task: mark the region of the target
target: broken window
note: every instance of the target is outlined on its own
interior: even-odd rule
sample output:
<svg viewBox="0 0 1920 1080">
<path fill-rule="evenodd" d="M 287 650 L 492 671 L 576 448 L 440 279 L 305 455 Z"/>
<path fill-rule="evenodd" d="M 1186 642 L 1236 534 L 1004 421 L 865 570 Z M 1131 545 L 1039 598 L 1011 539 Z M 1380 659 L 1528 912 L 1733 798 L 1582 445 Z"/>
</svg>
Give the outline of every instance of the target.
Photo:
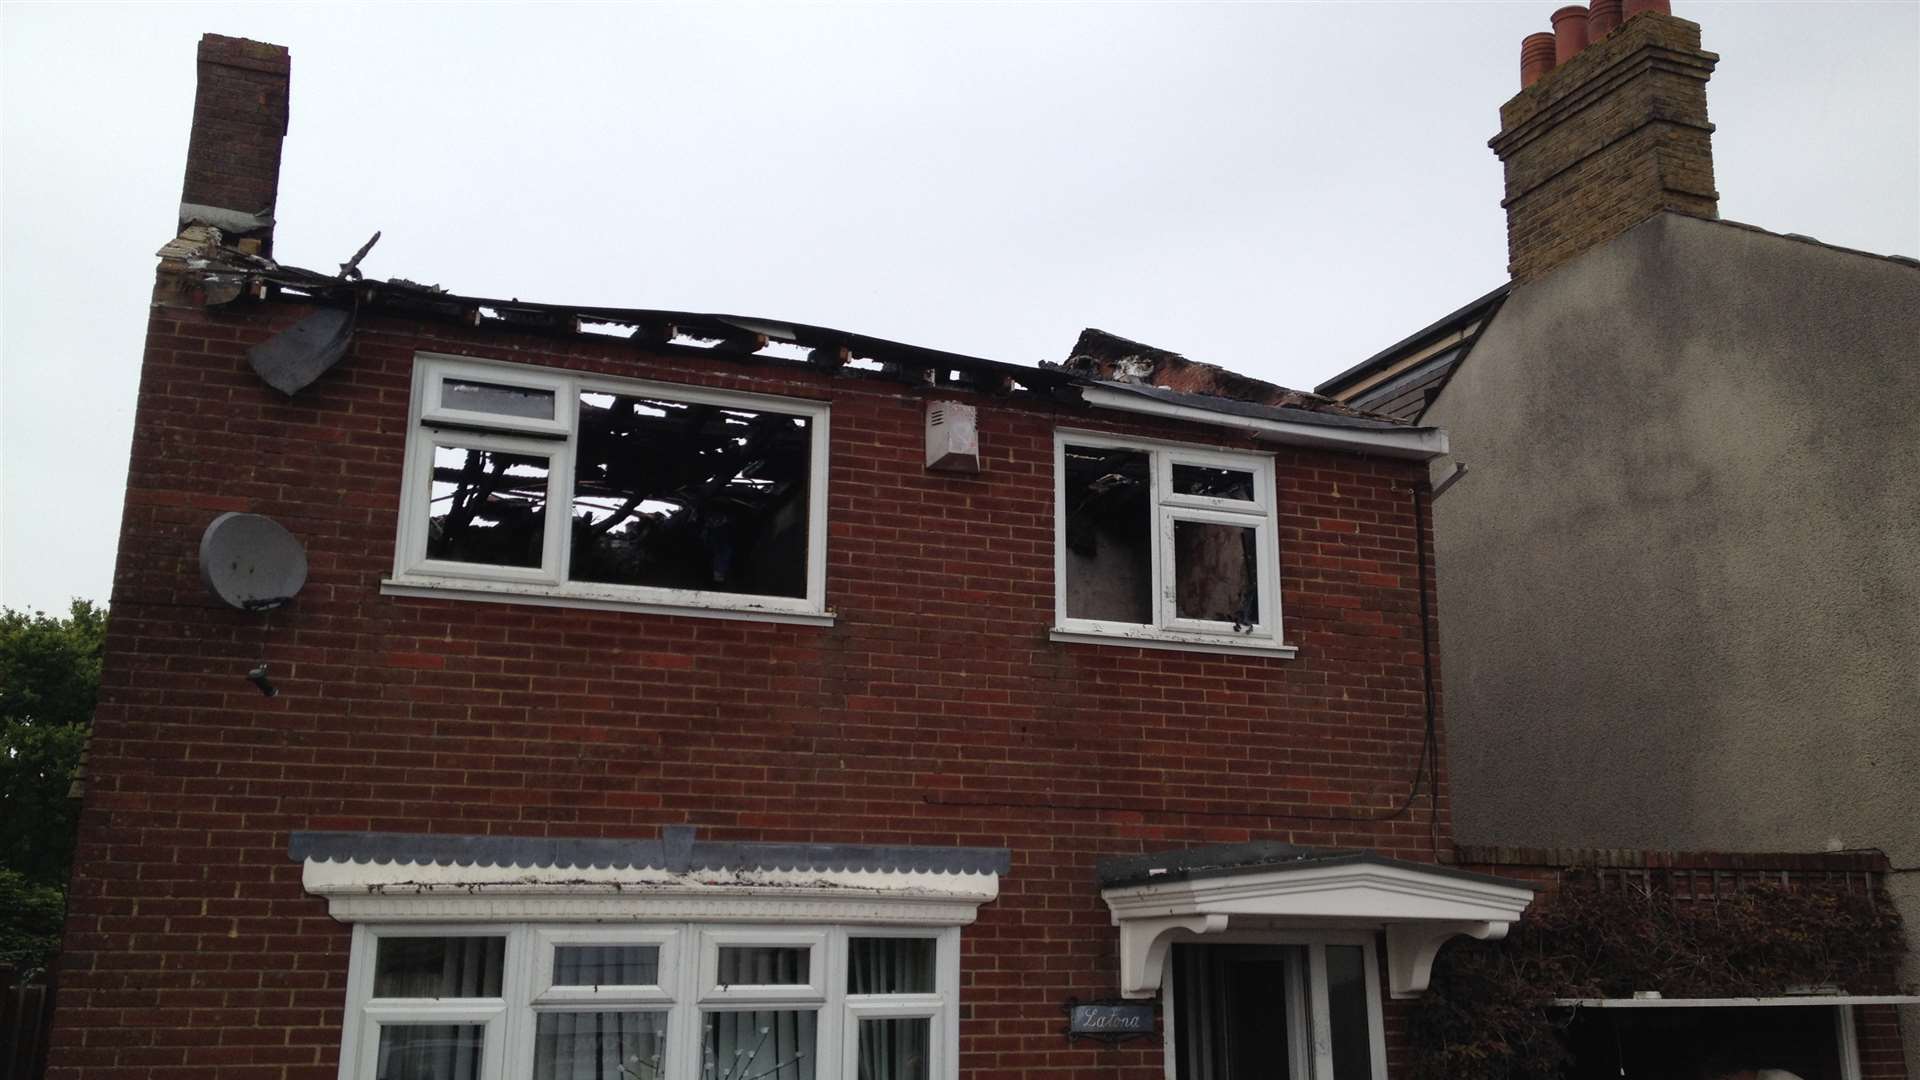
<svg viewBox="0 0 1920 1080">
<path fill-rule="evenodd" d="M 546 496 L 550 470 L 548 457 L 457 446 L 435 445 L 427 549 L 428 558 L 465 563 L 538 568 L 542 563 Z"/>
<path fill-rule="evenodd" d="M 1267 458 L 1092 436 L 1063 435 L 1057 440 L 1059 485 L 1058 632 L 1279 648 L 1272 468 Z"/>
<path fill-rule="evenodd" d="M 811 421 L 807 416 L 590 391 L 581 394 L 572 506 L 571 565 L 572 579 L 613 584 L 804 598 L 807 589 L 808 501 L 812 454 Z"/>
<path fill-rule="evenodd" d="M 805 615 L 824 613 L 824 475 L 826 409 L 823 404 L 635 382 L 550 370 L 423 356 L 416 374 L 415 409 L 395 584 L 546 594 L 563 599 L 690 605 Z"/>
</svg>

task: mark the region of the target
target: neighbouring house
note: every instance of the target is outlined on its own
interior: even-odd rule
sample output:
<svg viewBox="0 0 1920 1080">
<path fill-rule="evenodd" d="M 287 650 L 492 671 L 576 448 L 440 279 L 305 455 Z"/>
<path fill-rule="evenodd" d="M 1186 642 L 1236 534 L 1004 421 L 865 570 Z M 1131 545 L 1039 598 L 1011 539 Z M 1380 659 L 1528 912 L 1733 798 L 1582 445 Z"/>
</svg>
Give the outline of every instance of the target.
<svg viewBox="0 0 1920 1080">
<path fill-rule="evenodd" d="M 1318 387 L 1341 401 L 1447 430 L 1452 450 L 1435 461 L 1436 528 L 1457 835 L 1488 868 L 1611 858 L 1607 852 L 1500 849 L 1624 849 L 1750 853 L 1749 867 L 1786 866 L 1767 852 L 1859 852 L 1911 926 L 1920 923 L 1920 395 L 1920 265 L 1718 220 L 1704 85 L 1716 62 L 1693 23 L 1656 12 L 1597 34 L 1563 8 L 1550 34 L 1523 45 L 1524 90 L 1504 105 L 1492 147 L 1505 164 L 1511 281 Z M 1890 1006 L 1858 1010 L 1864 1075 L 1904 1076 Z M 1920 1061 L 1920 1007 L 1901 1007 L 1907 1061 Z M 1726 869 L 1726 863 L 1656 857 L 1644 865 Z M 1920 958 L 1908 954 L 1905 981 L 1920 979 Z"/>
<path fill-rule="evenodd" d="M 501 300 L 279 264 L 271 240 L 291 63 L 283 47 L 206 36 L 178 231 L 162 250 L 141 379 L 100 706 L 89 765 L 50 1077 L 312 1080 L 840 1080 L 1154 1076 L 1382 1080 L 1409 1065 L 1406 1015 L 1444 941 L 1500 936 L 1533 898 L 1531 886 L 1446 865 L 1453 859 L 1433 605 L 1428 463 L 1447 449 L 1440 431 L 1245 380 L 1092 331 L 1063 366 L 1024 368 L 775 319 Z M 1141 381 L 1147 368 L 1181 369 L 1173 389 Z"/>
</svg>

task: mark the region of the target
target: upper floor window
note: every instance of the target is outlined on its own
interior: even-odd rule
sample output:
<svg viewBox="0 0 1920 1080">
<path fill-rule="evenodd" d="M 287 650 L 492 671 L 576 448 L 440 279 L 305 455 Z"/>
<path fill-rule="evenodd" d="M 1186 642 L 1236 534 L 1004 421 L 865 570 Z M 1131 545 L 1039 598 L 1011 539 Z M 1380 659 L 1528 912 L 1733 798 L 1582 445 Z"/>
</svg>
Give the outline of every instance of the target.
<svg viewBox="0 0 1920 1080">
<path fill-rule="evenodd" d="M 827 407 L 820 403 L 422 354 L 417 360 L 394 581 L 396 588 L 452 589 L 557 602 L 702 609 L 800 618 L 824 616 Z"/>
<path fill-rule="evenodd" d="M 1206 650 L 1254 650 L 1291 655 L 1294 649 L 1281 643 L 1272 458 L 1262 455 L 1229 453 L 1133 439 L 1061 431 L 1056 434 L 1056 640 L 1116 638 Z"/>
</svg>

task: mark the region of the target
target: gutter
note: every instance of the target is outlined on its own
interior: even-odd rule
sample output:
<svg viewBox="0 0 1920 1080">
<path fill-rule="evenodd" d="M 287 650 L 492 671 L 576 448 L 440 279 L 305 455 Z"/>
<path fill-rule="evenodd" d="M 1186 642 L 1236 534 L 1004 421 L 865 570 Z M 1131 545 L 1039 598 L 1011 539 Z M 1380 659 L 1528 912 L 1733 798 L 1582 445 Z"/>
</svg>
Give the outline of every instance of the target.
<svg viewBox="0 0 1920 1080">
<path fill-rule="evenodd" d="M 1082 387 L 1081 396 L 1087 405 L 1119 411 L 1181 420 L 1241 431 L 1265 442 L 1367 453 L 1425 461 L 1448 454 L 1448 440 L 1444 429 L 1420 427 L 1373 430 L 1315 425 L 1232 415 L 1157 400 L 1100 387 Z"/>
</svg>

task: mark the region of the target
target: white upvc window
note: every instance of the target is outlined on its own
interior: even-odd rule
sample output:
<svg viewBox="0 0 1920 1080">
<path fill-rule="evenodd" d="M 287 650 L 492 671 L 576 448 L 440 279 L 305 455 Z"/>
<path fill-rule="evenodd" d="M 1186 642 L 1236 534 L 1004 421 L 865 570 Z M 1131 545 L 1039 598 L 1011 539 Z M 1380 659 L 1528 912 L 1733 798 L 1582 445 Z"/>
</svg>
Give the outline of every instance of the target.
<svg viewBox="0 0 1920 1080">
<path fill-rule="evenodd" d="M 1166 1080 L 1200 1080 L 1227 1075 L 1229 1060 L 1258 1060 L 1279 1080 L 1387 1080 L 1383 1012 L 1373 934 L 1331 931 L 1208 936 L 1205 944 L 1176 944 L 1161 987 L 1165 1021 L 1164 1066 Z"/>
<path fill-rule="evenodd" d="M 384 590 L 399 595 L 462 595 L 470 598 L 802 622 L 830 622 L 825 606 L 828 407 L 821 403 L 422 353 L 416 359 L 394 571 Z"/>
<path fill-rule="evenodd" d="M 959 928 L 948 926 L 816 926 L 677 923 L 643 925 L 517 924 L 355 926 L 340 1080 L 790 1080 L 957 1080 Z"/>
<path fill-rule="evenodd" d="M 1056 539 L 1056 640 L 1128 643 L 1209 651 L 1246 651 L 1293 656 L 1281 633 L 1274 470 L 1271 455 L 1227 452 L 1155 441 L 1062 430 L 1055 435 Z"/>
</svg>

